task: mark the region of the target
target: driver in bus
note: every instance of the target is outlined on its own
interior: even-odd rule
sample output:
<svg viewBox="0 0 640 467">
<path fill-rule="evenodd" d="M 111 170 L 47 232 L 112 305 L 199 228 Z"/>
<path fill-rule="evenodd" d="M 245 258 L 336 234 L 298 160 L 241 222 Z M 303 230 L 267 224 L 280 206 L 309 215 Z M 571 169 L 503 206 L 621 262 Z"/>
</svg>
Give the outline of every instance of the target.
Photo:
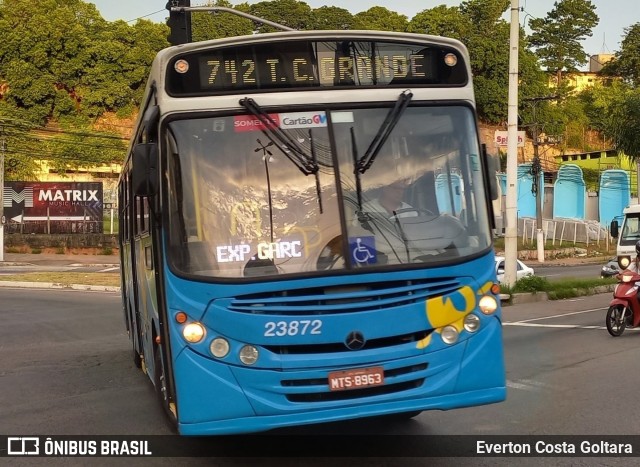
<svg viewBox="0 0 640 467">
<path fill-rule="evenodd" d="M 405 193 L 410 184 L 410 178 L 401 178 L 381 188 L 379 196 L 366 203 L 366 210 L 384 214 L 387 218 L 414 216 L 418 215 L 414 211 L 410 212 L 405 212 L 414 208 L 404 201 Z"/>
</svg>

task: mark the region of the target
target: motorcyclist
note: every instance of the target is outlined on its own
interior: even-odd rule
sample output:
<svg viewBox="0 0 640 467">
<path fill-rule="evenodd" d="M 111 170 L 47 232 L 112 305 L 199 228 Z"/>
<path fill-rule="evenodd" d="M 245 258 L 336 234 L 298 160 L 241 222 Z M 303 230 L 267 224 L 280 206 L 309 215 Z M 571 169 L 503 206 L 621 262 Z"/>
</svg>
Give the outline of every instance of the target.
<svg viewBox="0 0 640 467">
<path fill-rule="evenodd" d="M 639 273 L 640 271 L 640 240 L 636 243 L 635 247 L 636 255 L 630 263 L 625 270 L 626 271 L 634 272 L 635 273 Z"/>
<path fill-rule="evenodd" d="M 631 261 L 625 270 L 621 272 L 627 271 L 634 272 L 639 275 L 640 271 L 640 239 L 636 243 L 636 256 Z M 622 276 L 622 272 L 615 277 L 619 280 Z M 640 295 L 638 295 L 638 300 L 640 300 Z"/>
</svg>

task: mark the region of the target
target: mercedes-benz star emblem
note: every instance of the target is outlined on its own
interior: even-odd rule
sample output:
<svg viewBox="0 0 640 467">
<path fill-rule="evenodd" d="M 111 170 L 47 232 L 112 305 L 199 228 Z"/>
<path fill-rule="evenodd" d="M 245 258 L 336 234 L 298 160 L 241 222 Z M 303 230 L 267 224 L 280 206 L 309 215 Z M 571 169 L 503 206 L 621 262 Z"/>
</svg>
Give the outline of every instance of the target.
<svg viewBox="0 0 640 467">
<path fill-rule="evenodd" d="M 350 350 L 359 350 L 363 348 L 366 342 L 364 336 L 361 332 L 357 331 L 351 331 L 348 335 L 345 341 L 346 347 Z"/>
</svg>

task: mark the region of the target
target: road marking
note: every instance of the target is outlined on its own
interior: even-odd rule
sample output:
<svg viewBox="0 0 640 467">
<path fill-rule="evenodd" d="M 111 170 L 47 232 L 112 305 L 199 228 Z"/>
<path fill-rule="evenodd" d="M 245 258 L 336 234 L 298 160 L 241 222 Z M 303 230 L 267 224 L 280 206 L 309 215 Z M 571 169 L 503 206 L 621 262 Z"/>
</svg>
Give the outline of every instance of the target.
<svg viewBox="0 0 640 467">
<path fill-rule="evenodd" d="M 506 322 L 503 324 L 520 323 L 525 323 L 542 320 L 562 317 L 592 312 L 597 311 L 603 311 L 608 308 L 602 308 L 591 309 L 573 312 L 565 313 L 561 314 L 530 319 L 526 320 L 522 320 L 513 322 Z"/>
<path fill-rule="evenodd" d="M 548 384 L 538 381 L 526 379 L 522 379 L 515 381 L 507 380 L 506 383 L 507 387 L 515 389 L 518 389 L 530 391 L 538 391 L 542 389 L 548 389 L 552 388 Z"/>
<path fill-rule="evenodd" d="M 97 272 L 107 272 L 121 269 L 118 267 L 111 267 L 106 269 L 104 269 Z"/>
<path fill-rule="evenodd" d="M 511 323 L 503 323 L 504 326 L 515 326 L 528 327 L 551 328 L 558 328 L 581 329 L 588 329 L 605 330 L 607 326 L 583 325 L 561 324 L 541 324 L 537 323 L 517 322 Z M 639 331 L 640 328 L 626 328 L 626 330 L 631 331 Z"/>
</svg>

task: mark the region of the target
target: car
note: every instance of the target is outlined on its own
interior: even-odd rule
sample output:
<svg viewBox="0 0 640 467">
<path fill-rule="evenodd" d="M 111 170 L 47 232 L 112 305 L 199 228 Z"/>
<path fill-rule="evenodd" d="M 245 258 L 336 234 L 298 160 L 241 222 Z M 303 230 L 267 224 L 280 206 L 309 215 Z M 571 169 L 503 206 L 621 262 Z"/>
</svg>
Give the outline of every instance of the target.
<svg viewBox="0 0 640 467">
<path fill-rule="evenodd" d="M 605 278 L 614 276 L 620 273 L 621 271 L 620 267 L 618 263 L 618 257 L 611 257 L 606 264 L 602 266 L 600 274 L 601 278 Z"/>
<path fill-rule="evenodd" d="M 520 260 L 516 259 L 516 280 L 519 280 L 525 277 L 530 276 L 534 276 L 534 269 L 526 265 Z M 505 258 L 500 256 L 495 256 L 495 266 L 497 278 L 500 283 L 502 283 L 504 276 Z"/>
</svg>

